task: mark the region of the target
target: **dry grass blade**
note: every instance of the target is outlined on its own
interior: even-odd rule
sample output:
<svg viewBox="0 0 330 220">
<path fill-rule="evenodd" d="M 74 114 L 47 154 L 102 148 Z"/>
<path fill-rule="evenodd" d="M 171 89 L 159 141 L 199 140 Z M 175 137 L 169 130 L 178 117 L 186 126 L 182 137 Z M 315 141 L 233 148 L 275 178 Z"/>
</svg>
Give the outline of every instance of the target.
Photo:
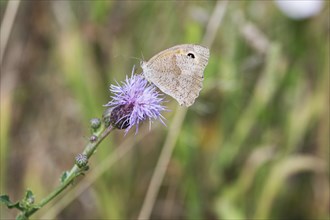
<svg viewBox="0 0 330 220">
<path fill-rule="evenodd" d="M 2 63 L 5 51 L 8 43 L 9 37 L 13 27 L 13 23 L 14 23 L 18 8 L 20 4 L 20 0 L 16 0 L 18 1 L 8 1 L 8 3 L 4 16 L 3 20 L 1 24 L 0 35 L 1 33 L 0 42 L 0 64 L 2 67 Z"/>
<path fill-rule="evenodd" d="M 168 133 L 157 164 L 149 185 L 146 196 L 141 209 L 138 219 L 144 220 L 149 219 L 160 187 L 165 175 L 166 170 L 169 162 L 180 131 L 186 114 L 187 110 L 179 107 L 174 117 L 172 125 L 171 125 Z M 209 20 L 207 27 L 206 32 L 202 41 L 204 45 L 210 47 L 214 40 L 217 32 L 219 28 L 227 6 L 227 1 L 218 1 L 212 14 Z"/>
<path fill-rule="evenodd" d="M 317 173 L 321 172 L 325 172 L 327 170 L 325 161 L 315 157 L 311 156 L 300 155 L 296 155 L 285 159 L 277 164 L 273 169 L 265 185 L 260 198 L 254 218 L 255 219 L 267 219 L 269 218 L 268 214 L 272 204 L 282 185 L 287 178 L 294 175 L 298 173 L 309 171 Z"/>
</svg>

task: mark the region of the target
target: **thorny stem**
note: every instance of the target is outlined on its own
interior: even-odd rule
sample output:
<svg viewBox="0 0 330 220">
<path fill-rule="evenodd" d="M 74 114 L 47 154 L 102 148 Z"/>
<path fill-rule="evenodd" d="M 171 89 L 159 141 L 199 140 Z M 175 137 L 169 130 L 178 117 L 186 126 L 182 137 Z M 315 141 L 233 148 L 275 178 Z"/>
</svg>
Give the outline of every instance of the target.
<svg viewBox="0 0 330 220">
<path fill-rule="evenodd" d="M 47 196 L 43 199 L 37 204 L 36 203 L 35 208 L 34 208 L 23 214 L 26 218 L 28 218 L 33 214 L 52 200 L 64 190 L 74 181 L 76 177 L 83 173 L 85 171 L 84 168 L 80 168 L 75 164 L 68 173 L 67 176 L 63 182 Z M 97 148 L 99 144 L 103 141 L 106 136 L 108 136 L 113 129 L 114 128 L 110 125 L 108 128 L 104 127 L 104 126 L 97 131 L 97 132 L 93 134 L 98 137 L 96 141 L 94 142 L 90 142 L 88 143 L 83 151 L 83 155 L 84 154 L 89 158 L 91 157 Z"/>
</svg>

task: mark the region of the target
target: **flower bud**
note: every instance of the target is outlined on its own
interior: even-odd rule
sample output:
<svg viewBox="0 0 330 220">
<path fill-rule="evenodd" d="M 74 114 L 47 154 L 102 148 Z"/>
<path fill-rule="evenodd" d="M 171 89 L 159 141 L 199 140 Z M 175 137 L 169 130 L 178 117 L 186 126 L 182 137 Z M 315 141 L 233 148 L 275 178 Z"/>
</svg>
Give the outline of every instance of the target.
<svg viewBox="0 0 330 220">
<path fill-rule="evenodd" d="M 92 118 L 90 121 L 90 125 L 93 130 L 97 130 L 101 125 L 101 120 L 98 118 Z"/>
<path fill-rule="evenodd" d="M 95 135 L 93 135 L 89 138 L 90 142 L 94 142 L 97 141 L 98 137 Z"/>
<path fill-rule="evenodd" d="M 76 165 L 80 168 L 85 167 L 87 165 L 88 161 L 87 155 L 83 154 L 78 154 L 75 159 L 75 161 Z"/>
<path fill-rule="evenodd" d="M 111 113 L 110 118 L 110 122 L 115 128 L 120 129 L 125 129 L 129 127 L 130 125 L 130 116 L 132 112 L 133 108 L 133 105 L 129 105 L 121 105 L 114 108 Z"/>
<path fill-rule="evenodd" d="M 108 108 L 103 112 L 102 117 L 102 119 L 106 127 L 109 127 L 111 123 L 110 122 L 110 117 L 112 110 L 112 108 Z"/>
</svg>

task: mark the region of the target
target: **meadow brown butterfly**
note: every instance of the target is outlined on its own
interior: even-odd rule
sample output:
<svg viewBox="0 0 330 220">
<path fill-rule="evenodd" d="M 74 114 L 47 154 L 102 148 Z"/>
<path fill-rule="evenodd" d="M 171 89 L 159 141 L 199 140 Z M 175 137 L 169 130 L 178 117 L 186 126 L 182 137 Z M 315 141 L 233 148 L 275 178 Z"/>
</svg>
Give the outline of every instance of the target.
<svg viewBox="0 0 330 220">
<path fill-rule="evenodd" d="M 143 70 L 143 74 L 147 80 L 151 82 L 159 88 L 163 92 L 171 96 L 178 101 L 179 104 L 187 107 L 192 105 L 198 96 L 202 86 L 204 75 L 204 70 L 208 62 L 209 56 L 209 49 L 199 45 L 187 44 L 183 44 L 172 47 L 161 52 L 152 57 L 149 61 L 142 61 L 141 66 Z"/>
</svg>

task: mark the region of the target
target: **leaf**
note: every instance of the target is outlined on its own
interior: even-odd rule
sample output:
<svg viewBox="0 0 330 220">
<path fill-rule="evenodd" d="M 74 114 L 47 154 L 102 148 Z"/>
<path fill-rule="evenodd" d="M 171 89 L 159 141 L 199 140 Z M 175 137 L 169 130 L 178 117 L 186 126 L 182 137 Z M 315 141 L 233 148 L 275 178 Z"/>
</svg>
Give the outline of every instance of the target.
<svg viewBox="0 0 330 220">
<path fill-rule="evenodd" d="M 24 200 L 23 201 L 27 203 L 29 205 L 34 203 L 35 197 L 32 191 L 28 189 L 25 194 Z"/>
<path fill-rule="evenodd" d="M 28 218 L 23 214 L 19 214 L 16 218 L 16 220 L 28 220 Z"/>
<path fill-rule="evenodd" d="M 60 179 L 61 184 L 62 183 L 65 182 L 66 178 L 67 179 L 69 173 L 70 172 L 67 171 L 63 172 L 63 173 Z"/>
<path fill-rule="evenodd" d="M 9 196 L 7 195 L 1 195 L 0 198 L 0 202 L 4 204 L 9 208 L 11 209 L 12 208 L 16 208 L 22 211 L 24 210 L 19 206 L 19 202 L 14 202 L 16 203 L 11 202 Z"/>
</svg>

